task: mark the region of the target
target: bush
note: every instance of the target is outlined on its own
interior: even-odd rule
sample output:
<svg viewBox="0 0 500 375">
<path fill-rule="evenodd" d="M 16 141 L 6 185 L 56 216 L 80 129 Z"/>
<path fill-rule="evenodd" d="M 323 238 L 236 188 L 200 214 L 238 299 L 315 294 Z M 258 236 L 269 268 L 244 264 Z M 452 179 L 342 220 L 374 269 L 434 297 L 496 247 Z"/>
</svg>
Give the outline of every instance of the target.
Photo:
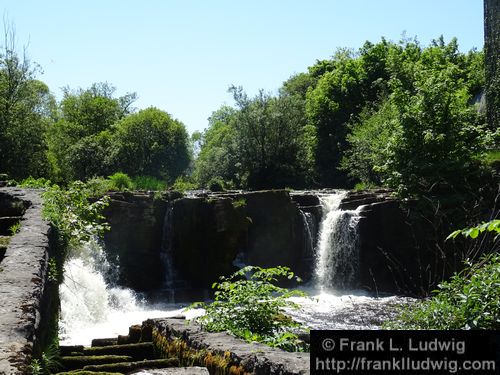
<svg viewBox="0 0 500 375">
<path fill-rule="evenodd" d="M 404 309 L 397 321 L 390 322 L 387 327 L 393 329 L 500 329 L 500 254 L 491 254 L 482 258 L 478 264 L 470 264 L 460 273 L 453 276 L 450 281 L 440 284 L 439 289 L 431 299 L 419 302 Z"/>
<path fill-rule="evenodd" d="M 214 177 L 208 182 L 207 186 L 208 190 L 212 191 L 213 192 L 220 192 L 225 190 L 225 183 L 223 179 L 219 177 Z"/>
<path fill-rule="evenodd" d="M 100 237 L 109 227 L 104 221 L 102 214 L 102 210 L 107 206 L 108 202 L 107 197 L 91 202 L 91 197 L 87 189 L 85 184 L 79 181 L 75 181 L 68 186 L 66 190 L 62 189 L 58 185 L 54 185 L 46 190 L 43 194 L 43 217 L 51 222 L 55 229 L 58 242 L 58 248 L 59 252 L 58 256 L 59 266 L 62 270 L 62 265 L 69 247 L 77 247 L 94 236 Z"/>
<path fill-rule="evenodd" d="M 25 188 L 47 188 L 51 186 L 51 182 L 49 179 L 43 178 L 34 178 L 30 175 L 29 177 L 21 181 L 17 186 Z"/>
<path fill-rule="evenodd" d="M 188 190 L 193 190 L 197 188 L 197 185 L 194 183 L 188 178 L 184 176 L 181 176 L 177 178 L 172 187 L 173 190 L 180 191 L 182 192 Z"/>
<path fill-rule="evenodd" d="M 166 189 L 167 183 L 153 176 L 141 175 L 142 176 L 137 176 L 132 179 L 133 184 L 135 189 L 139 190 L 162 191 Z"/>
<path fill-rule="evenodd" d="M 305 350 L 305 345 L 289 330 L 296 329 L 301 326 L 284 314 L 282 310 L 286 307 L 296 308 L 298 306 L 288 299 L 292 296 L 304 296 L 303 292 L 289 290 L 275 285 L 279 278 L 293 279 L 297 277 L 286 267 L 278 267 L 265 269 L 253 266 L 247 266 L 228 277 L 221 277 L 219 283 L 214 283 L 215 295 L 215 301 L 209 304 L 203 303 L 194 304 L 193 307 L 202 307 L 206 310 L 206 314 L 196 319 L 206 330 L 215 332 L 228 331 L 235 335 L 248 341 L 258 341 L 290 351 Z"/>
<path fill-rule="evenodd" d="M 111 181 L 111 188 L 122 191 L 120 190 L 128 190 L 133 188 L 133 184 L 131 178 L 126 174 L 121 172 L 117 172 L 107 178 Z"/>
<path fill-rule="evenodd" d="M 111 181 L 102 177 L 95 177 L 85 182 L 84 188 L 90 197 L 101 197 L 113 188 Z"/>
<path fill-rule="evenodd" d="M 500 329 L 500 254 L 495 251 L 480 258 L 478 262 L 474 264 L 466 261 L 466 266 L 460 273 L 456 273 L 449 281 L 441 283 L 431 299 L 418 302 L 403 309 L 398 319 L 387 324 L 387 328 L 396 329 Z M 500 227 L 500 220 L 493 220 L 474 227 L 453 232 L 448 239 L 461 235 L 471 238 L 475 238 L 484 231 L 496 233 L 495 241 L 499 239 Z"/>
</svg>

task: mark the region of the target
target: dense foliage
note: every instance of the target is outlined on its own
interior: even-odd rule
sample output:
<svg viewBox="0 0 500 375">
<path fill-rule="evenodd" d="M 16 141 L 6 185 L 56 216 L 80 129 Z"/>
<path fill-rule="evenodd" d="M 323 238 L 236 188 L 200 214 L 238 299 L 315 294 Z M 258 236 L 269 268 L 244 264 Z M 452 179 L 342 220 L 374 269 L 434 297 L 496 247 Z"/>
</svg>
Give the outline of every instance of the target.
<svg viewBox="0 0 500 375">
<path fill-rule="evenodd" d="M 446 187 L 447 191 L 478 190 L 478 182 L 485 173 L 486 155 L 499 147 L 499 129 L 487 128 L 478 100 L 485 84 L 483 52 L 460 53 L 455 38 L 446 44 L 442 37 L 424 48 L 417 40 L 404 39 L 397 44 L 383 39 L 377 44 L 367 42 L 357 51 L 339 49 L 330 60 L 319 61 L 305 73 L 297 74 L 284 83 L 276 97 L 262 92 L 250 99 L 240 88 L 231 87 L 236 104 L 235 108 L 226 106 L 215 112 L 201 138 L 199 158 L 196 162 L 195 177 L 202 187 L 212 178 L 218 177 L 227 181 L 229 186 L 257 188 L 263 187 L 350 186 L 361 181 L 365 186 L 382 185 L 394 188 L 403 196 L 427 194 L 435 187 Z"/>
<path fill-rule="evenodd" d="M 228 277 L 221 277 L 219 282 L 214 284 L 215 294 L 215 300 L 211 303 L 198 303 L 193 307 L 204 307 L 206 314 L 196 319 L 206 330 L 216 332 L 227 331 L 248 341 L 256 341 L 264 343 L 291 351 L 303 350 L 305 346 L 291 330 L 301 326 L 284 314 L 283 309 L 287 307 L 293 309 L 296 305 L 287 298 L 304 294 L 296 290 L 292 291 L 275 285 L 280 278 L 294 279 L 294 275 L 287 267 L 280 267 L 264 269 L 259 267 L 247 266 Z"/>
<path fill-rule="evenodd" d="M 67 87 L 63 89 L 63 99 L 58 103 L 45 84 L 36 78 L 41 69 L 30 61 L 25 54 L 19 55 L 16 49 L 14 32 L 7 27 L 4 42 L 0 51 L 0 166 L 0 172 L 18 181 L 31 176 L 35 178 L 43 177 L 64 185 L 76 180 L 84 181 L 99 176 L 107 176 L 120 171 L 129 173 L 132 178 L 144 175 L 173 183 L 177 177 L 185 174 L 191 160 L 191 145 L 184 125 L 160 109 L 150 108 L 136 113 L 132 105 L 136 99 L 136 93 L 130 93 L 117 97 L 113 86 L 107 83 L 97 83 L 86 89 L 73 90 Z"/>
<path fill-rule="evenodd" d="M 79 181 L 70 183 L 67 188 L 62 188 L 57 185 L 53 185 L 47 188 L 43 194 L 43 217 L 51 222 L 56 231 L 57 245 L 59 265 L 61 268 L 69 248 L 77 248 L 83 243 L 94 237 L 100 237 L 108 227 L 104 220 L 102 213 L 103 209 L 107 206 L 108 200 L 104 197 L 98 200 L 92 199 L 92 190 L 87 187 L 87 185 Z"/>
</svg>

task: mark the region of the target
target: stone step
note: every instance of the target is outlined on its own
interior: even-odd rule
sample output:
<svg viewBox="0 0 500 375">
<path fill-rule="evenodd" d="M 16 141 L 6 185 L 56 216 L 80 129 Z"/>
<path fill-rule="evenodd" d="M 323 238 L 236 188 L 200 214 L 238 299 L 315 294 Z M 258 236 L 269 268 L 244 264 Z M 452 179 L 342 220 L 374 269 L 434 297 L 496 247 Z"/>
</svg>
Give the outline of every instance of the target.
<svg viewBox="0 0 500 375">
<path fill-rule="evenodd" d="M 71 353 L 79 353 L 83 354 L 84 346 L 82 345 L 69 345 L 71 346 L 65 345 L 61 345 L 63 346 L 59 346 L 59 353 L 61 356 L 65 356 L 72 355 Z"/>
<path fill-rule="evenodd" d="M 141 370 L 138 372 L 134 372 L 131 374 L 138 375 L 208 375 L 210 374 L 207 368 L 203 367 L 181 367 L 177 368 L 154 369 L 148 370 Z"/>
<path fill-rule="evenodd" d="M 91 347 L 101 347 L 115 345 L 119 344 L 117 338 L 100 338 L 96 339 L 93 339 L 91 343 Z"/>
<path fill-rule="evenodd" d="M 65 356 L 61 357 L 61 363 L 66 371 L 80 369 L 82 369 L 89 365 L 98 365 L 107 364 L 128 362 L 133 360 L 132 356 L 120 355 L 99 355 L 91 356 L 86 355 L 82 356 Z"/>
<path fill-rule="evenodd" d="M 170 358 L 168 359 L 163 359 L 147 360 L 132 362 L 115 363 L 111 364 L 93 365 L 85 366 L 82 370 L 93 371 L 102 371 L 128 373 L 135 370 L 150 369 L 156 369 L 172 367 L 179 367 L 179 362 L 178 358 Z"/>
<path fill-rule="evenodd" d="M 54 375 L 123 375 L 123 373 L 111 372 L 98 372 L 82 370 L 76 370 L 78 371 L 62 372 L 57 373 Z"/>
<path fill-rule="evenodd" d="M 138 361 L 146 359 L 151 359 L 155 358 L 155 355 L 153 345 L 150 341 L 145 343 L 139 343 L 119 345 L 113 345 L 96 347 L 84 348 L 83 353 L 87 356 L 110 355 L 124 355 L 132 357 L 133 361 Z"/>
</svg>

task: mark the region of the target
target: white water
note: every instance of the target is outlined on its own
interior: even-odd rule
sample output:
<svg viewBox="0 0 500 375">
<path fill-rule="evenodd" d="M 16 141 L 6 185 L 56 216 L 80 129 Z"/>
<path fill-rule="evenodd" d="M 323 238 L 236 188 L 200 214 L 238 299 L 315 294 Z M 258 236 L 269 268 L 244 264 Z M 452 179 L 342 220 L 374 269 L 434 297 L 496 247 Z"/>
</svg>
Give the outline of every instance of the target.
<svg viewBox="0 0 500 375">
<path fill-rule="evenodd" d="M 394 317 L 397 311 L 397 306 L 409 303 L 412 299 L 403 297 L 393 296 L 375 297 L 364 291 L 358 290 L 345 291 L 340 293 L 330 290 L 327 291 L 314 288 L 303 288 L 302 290 L 306 292 L 309 297 L 294 297 L 290 299 L 301 307 L 298 309 L 287 309 L 287 313 L 297 321 L 303 324 L 310 329 L 327 329 L 336 330 L 343 329 L 347 330 L 370 329 L 379 329 L 384 322 Z"/>
<path fill-rule="evenodd" d="M 189 314 L 193 316 L 200 313 L 194 310 L 186 312 L 179 305 L 167 304 L 148 305 L 139 299 L 131 289 L 115 287 L 106 283 L 104 276 L 111 268 L 106 261 L 102 247 L 94 241 L 90 241 L 67 260 L 64 269 L 64 281 L 60 288 L 61 312 L 59 325 L 60 329 L 59 335 L 61 344 L 66 345 L 90 345 L 92 339 L 114 337 L 127 334 L 130 326 L 134 324 L 140 324 L 145 319 Z"/>
<path fill-rule="evenodd" d="M 323 212 L 323 217 L 320 226 L 319 237 L 316 249 L 316 264 L 314 274 L 314 279 L 316 286 L 322 289 L 338 288 L 343 289 L 349 288 L 355 280 L 357 274 L 359 254 L 358 253 L 358 246 L 357 225 L 359 218 L 357 211 L 340 210 L 339 207 L 342 200 L 346 194 L 343 190 L 332 194 L 324 195 L 319 196 Z"/>
</svg>

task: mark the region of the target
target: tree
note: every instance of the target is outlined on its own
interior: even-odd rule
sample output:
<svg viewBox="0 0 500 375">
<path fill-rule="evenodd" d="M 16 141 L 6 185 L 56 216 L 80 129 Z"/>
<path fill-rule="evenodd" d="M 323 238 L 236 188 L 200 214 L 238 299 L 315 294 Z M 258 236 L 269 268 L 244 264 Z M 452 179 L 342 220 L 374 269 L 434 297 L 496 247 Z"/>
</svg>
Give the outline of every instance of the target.
<svg viewBox="0 0 500 375">
<path fill-rule="evenodd" d="M 8 173 L 12 178 L 19 179 L 25 178 L 31 175 L 37 177 L 45 176 L 48 171 L 48 163 L 46 155 L 46 148 L 45 133 L 53 118 L 55 106 L 55 101 L 48 88 L 43 82 L 36 80 L 36 75 L 39 70 L 35 64 L 33 67 L 24 50 L 21 57 L 16 51 L 15 40 L 15 33 L 12 27 L 4 26 L 4 44 L 0 53 L 0 152 L 2 156 L 0 160 L 0 171 Z"/>
<path fill-rule="evenodd" d="M 60 105 L 59 119 L 49 130 L 49 159 L 51 163 L 54 180 L 67 182 L 77 179 L 85 180 L 97 175 L 106 175 L 116 170 L 110 155 L 110 134 L 115 123 L 129 114 L 133 111 L 132 104 L 136 98 L 136 93 L 129 93 L 121 97 L 114 97 L 115 88 L 107 83 L 96 83 L 87 89 L 80 89 L 72 91 L 68 88 L 64 88 L 64 95 Z"/>
<path fill-rule="evenodd" d="M 235 117 L 237 111 L 233 108 L 225 105 L 212 114 L 208 120 L 209 124 L 208 128 L 203 133 L 200 142 L 200 151 L 195 163 L 194 178 L 200 186 L 207 187 L 211 179 L 219 178 L 227 182 L 233 186 L 242 186 L 241 163 L 238 159 L 237 152 L 237 140 L 233 125 Z"/>
<path fill-rule="evenodd" d="M 171 118 L 169 114 L 153 107 L 151 107 L 128 116 L 116 123 L 116 128 L 112 138 L 112 157 L 117 168 L 131 176 L 144 175 L 152 176 L 172 182 L 186 171 L 189 165 L 191 156 L 188 136 L 184 125 L 179 121 Z"/>
</svg>

